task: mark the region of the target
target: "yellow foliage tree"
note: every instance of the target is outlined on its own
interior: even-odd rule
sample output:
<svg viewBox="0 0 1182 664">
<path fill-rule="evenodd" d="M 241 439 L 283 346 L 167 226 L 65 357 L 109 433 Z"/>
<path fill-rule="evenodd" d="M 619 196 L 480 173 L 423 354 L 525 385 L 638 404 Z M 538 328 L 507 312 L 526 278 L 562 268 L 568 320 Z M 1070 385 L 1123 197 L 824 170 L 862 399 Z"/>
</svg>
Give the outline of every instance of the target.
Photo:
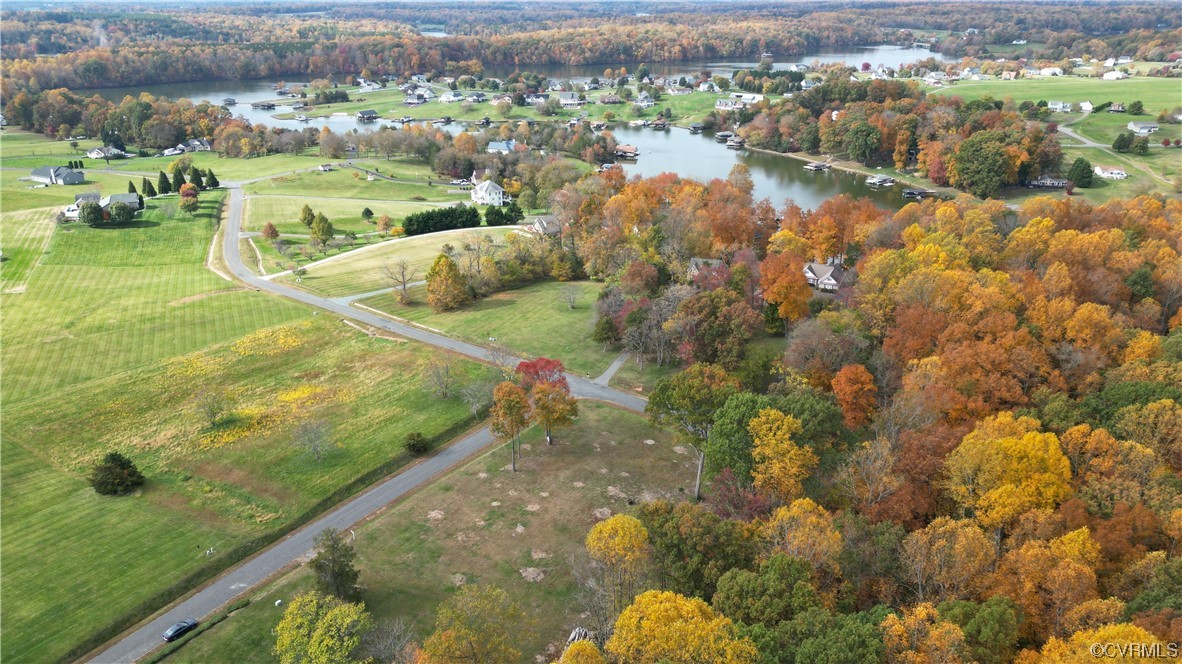
<svg viewBox="0 0 1182 664">
<path fill-rule="evenodd" d="M 702 600 L 683 596 L 673 592 L 652 590 L 641 594 L 617 619 L 614 631 L 605 648 L 607 653 L 628 664 L 700 664 L 708 662 L 714 664 L 752 664 L 758 660 L 757 650 L 750 640 L 740 637 L 732 621 L 716 612 Z"/>
<path fill-rule="evenodd" d="M 796 445 L 791 438 L 803 429 L 800 421 L 775 409 L 762 409 L 758 415 L 749 422 L 748 429 L 752 437 L 753 476 L 755 488 L 763 493 L 787 502 L 799 497 L 802 491 L 801 482 L 807 478 L 818 463 L 818 458 L 810 448 Z"/>
<path fill-rule="evenodd" d="M 834 525 L 832 517 L 824 508 L 807 498 L 794 500 L 790 505 L 778 508 L 763 526 L 763 533 L 772 548 L 807 561 L 815 568 L 837 568 L 836 560 L 843 546 L 843 538 Z"/>
<path fill-rule="evenodd" d="M 580 640 L 573 643 L 567 647 L 557 664 L 607 664 L 606 660 L 601 652 L 591 641 L 584 640 Z"/>
<path fill-rule="evenodd" d="M 902 616 L 891 614 L 880 624 L 886 651 L 886 663 L 891 664 L 959 664 L 964 661 L 962 654 L 965 646 L 963 631 L 956 624 L 940 620 L 936 609 L 929 603 L 921 603 L 912 608 L 904 609 Z"/>
<path fill-rule="evenodd" d="M 1145 330 L 1139 330 L 1128 343 L 1122 357 L 1122 363 L 1128 363 L 1138 361 L 1150 362 L 1159 359 L 1162 353 L 1162 337 Z"/>
<path fill-rule="evenodd" d="M 464 586 L 459 592 L 448 599 L 439 607 L 436 617 L 436 629 L 423 643 L 419 664 L 450 664 L 456 662 L 479 662 L 483 664 L 512 664 L 520 661 L 521 653 L 514 647 L 516 631 L 524 617 L 523 613 L 504 591 L 493 586 Z"/>
<path fill-rule="evenodd" d="M 650 553 L 647 531 L 639 519 L 629 515 L 618 514 L 596 524 L 586 536 L 585 546 L 592 558 L 607 566 L 624 570 L 635 571 L 648 560 Z"/>
<path fill-rule="evenodd" d="M 981 580 L 982 575 L 990 569 L 994 559 L 993 546 L 983 531 L 970 520 L 954 520 L 947 517 L 939 517 L 923 529 L 912 532 L 903 541 L 900 552 L 900 561 L 909 581 L 919 600 L 938 602 L 950 599 L 960 599 Z"/>
<path fill-rule="evenodd" d="M 1144 653 L 1155 647 L 1160 654 L 1155 660 L 1166 661 L 1177 656 L 1176 645 L 1173 656 L 1169 645 L 1163 643 L 1148 631 L 1129 623 L 1118 623 L 1075 633 L 1067 640 L 1050 638 L 1036 657 L 1026 657 L 1021 660 L 1022 664 L 1093 664 L 1098 661 L 1131 663 L 1153 661 L 1144 654 L 1136 654 L 1132 649 L 1132 643 Z"/>
<path fill-rule="evenodd" d="M 346 603 L 335 598 L 318 592 L 310 592 L 295 597 L 289 604 L 275 630 L 277 638 L 274 653 L 282 664 L 346 664 L 359 661 L 350 654 L 360 645 L 362 637 L 374 625 L 363 604 Z"/>
</svg>

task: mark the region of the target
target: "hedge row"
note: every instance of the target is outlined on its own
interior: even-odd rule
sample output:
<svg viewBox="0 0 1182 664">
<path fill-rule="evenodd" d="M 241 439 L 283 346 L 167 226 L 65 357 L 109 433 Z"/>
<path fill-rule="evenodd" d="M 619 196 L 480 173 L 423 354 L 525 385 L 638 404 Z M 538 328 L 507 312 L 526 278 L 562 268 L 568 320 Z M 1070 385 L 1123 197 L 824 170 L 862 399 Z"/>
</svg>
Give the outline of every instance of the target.
<svg viewBox="0 0 1182 664">
<path fill-rule="evenodd" d="M 481 225 L 482 219 L 480 212 L 476 208 L 467 206 L 456 206 L 423 211 L 409 215 L 404 219 L 403 224 L 405 235 L 409 236 L 463 228 L 473 228 Z"/>
</svg>

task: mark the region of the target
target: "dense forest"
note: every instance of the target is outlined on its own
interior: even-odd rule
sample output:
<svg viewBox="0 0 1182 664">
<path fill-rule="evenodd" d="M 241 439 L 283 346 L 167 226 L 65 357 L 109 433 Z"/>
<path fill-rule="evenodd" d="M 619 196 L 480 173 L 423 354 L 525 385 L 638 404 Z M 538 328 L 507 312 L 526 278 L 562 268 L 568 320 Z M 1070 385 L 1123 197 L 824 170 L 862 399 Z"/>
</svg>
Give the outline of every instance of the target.
<svg viewBox="0 0 1182 664">
<path fill-rule="evenodd" d="M 143 6 L 142 11 L 95 6 L 76 13 L 36 10 L 3 12 L 4 96 L 19 90 L 102 87 L 198 80 L 247 79 L 292 75 L 312 77 L 351 76 L 367 68 L 376 75 L 447 72 L 450 63 L 477 59 L 485 65 L 580 64 L 683 61 L 692 59 L 755 58 L 766 52 L 789 58 L 822 48 L 909 42 L 926 30 L 950 31 L 936 40 L 935 47 L 952 55 L 980 55 L 989 44 L 1008 43 L 1017 36 L 1040 44 L 1039 57 L 1134 55 L 1146 59 L 1161 59 L 1177 46 L 1178 18 L 1169 4 L 1110 5 L 1050 3 L 1039 5 L 1037 23 L 1026 10 L 992 5 L 835 4 L 818 13 L 802 5 L 737 4 L 715 5 L 610 5 L 588 9 L 548 3 L 483 5 L 479 7 L 378 3 L 324 7 L 320 14 L 307 8 L 243 5 L 180 11 Z M 418 37 L 415 24 L 443 25 L 450 37 Z M 977 25 L 986 14 L 990 25 Z"/>
<path fill-rule="evenodd" d="M 639 360 L 688 367 L 657 384 L 649 400 L 648 415 L 702 455 L 704 503 L 644 504 L 628 539 L 616 534 L 627 568 L 604 564 L 608 580 L 628 576 L 626 597 L 584 595 L 599 643 L 617 661 L 850 662 L 1074 662 L 1095 641 L 1159 643 L 1182 640 L 1182 568 L 1177 557 L 1182 538 L 1182 205 L 1148 196 L 1095 207 L 1073 200 L 1033 199 L 1015 211 L 995 201 L 924 201 L 891 214 L 843 196 L 810 211 L 750 200 L 750 181 L 740 167 L 728 180 L 699 183 L 672 176 L 626 180 L 617 173 L 586 178 L 557 192 L 553 204 L 565 231 L 550 251 L 567 250 L 577 271 L 605 280 L 596 338 L 632 351 Z M 819 296 L 804 282 L 803 263 L 830 260 L 856 269 L 857 283 L 833 296 Z M 788 335 L 786 352 L 771 354 L 748 342 L 770 333 Z M 719 266 L 687 273 L 691 257 L 717 257 Z M 665 638 L 672 632 L 687 640 L 671 651 Z"/>
</svg>

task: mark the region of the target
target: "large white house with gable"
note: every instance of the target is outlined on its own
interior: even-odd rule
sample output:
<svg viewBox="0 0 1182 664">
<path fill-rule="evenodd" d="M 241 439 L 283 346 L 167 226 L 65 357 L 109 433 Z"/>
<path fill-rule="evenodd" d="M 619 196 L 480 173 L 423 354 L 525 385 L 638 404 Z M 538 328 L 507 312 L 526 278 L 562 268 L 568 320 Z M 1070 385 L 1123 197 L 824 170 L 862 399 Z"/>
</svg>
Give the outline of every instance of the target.
<svg viewBox="0 0 1182 664">
<path fill-rule="evenodd" d="M 506 194 L 503 188 L 490 180 L 480 181 L 471 191 L 470 196 L 473 204 L 496 206 L 501 206 L 511 201 L 511 197 Z"/>
</svg>

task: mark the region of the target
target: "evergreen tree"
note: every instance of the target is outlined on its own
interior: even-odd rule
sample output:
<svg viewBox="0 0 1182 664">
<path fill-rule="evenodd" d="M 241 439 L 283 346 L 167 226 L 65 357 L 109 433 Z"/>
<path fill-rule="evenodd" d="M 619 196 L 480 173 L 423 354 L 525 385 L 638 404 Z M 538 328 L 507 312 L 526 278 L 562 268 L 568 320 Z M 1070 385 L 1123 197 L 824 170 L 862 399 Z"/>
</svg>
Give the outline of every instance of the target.
<svg viewBox="0 0 1182 664">
<path fill-rule="evenodd" d="M 144 484 L 145 478 L 130 459 L 117 452 L 109 452 L 100 463 L 95 466 L 89 478 L 89 482 L 96 492 L 102 495 L 116 495 L 125 494 Z"/>
<path fill-rule="evenodd" d="M 173 191 L 179 192 L 182 185 L 186 184 L 186 180 L 183 174 L 179 168 L 173 173 L 172 183 L 172 187 Z"/>
<path fill-rule="evenodd" d="M 1142 101 L 1136 100 L 1129 105 L 1128 112 L 1133 115 L 1142 115 L 1144 112 L 1144 106 Z"/>
<path fill-rule="evenodd" d="M 158 195 L 156 190 L 151 181 L 145 177 L 142 183 L 142 187 L 143 195 L 150 197 L 154 197 Z"/>
<path fill-rule="evenodd" d="M 1146 156 L 1149 152 L 1149 141 L 1148 137 L 1139 137 L 1132 141 L 1130 147 L 1130 151 L 1134 154 L 1141 156 Z"/>
<path fill-rule="evenodd" d="M 1085 188 L 1089 187 L 1092 183 L 1093 173 L 1093 167 L 1091 163 L 1082 157 L 1075 159 L 1068 173 L 1068 179 L 1078 187 Z"/>
<path fill-rule="evenodd" d="M 165 195 L 172 192 L 171 184 L 166 174 L 162 171 L 160 171 L 158 176 L 157 189 L 160 195 Z"/>
<path fill-rule="evenodd" d="M 369 207 L 365 207 L 362 211 L 361 215 L 363 219 L 367 222 L 371 221 L 374 215 L 374 213 Z"/>
<path fill-rule="evenodd" d="M 486 209 L 484 216 L 485 224 L 490 227 L 505 225 L 508 222 L 505 215 L 499 207 L 491 206 Z"/>
<path fill-rule="evenodd" d="M 134 181 L 129 180 L 128 185 L 128 193 L 138 193 L 138 192 L 133 182 Z"/>
<path fill-rule="evenodd" d="M 315 215 L 309 205 L 304 205 L 300 214 L 300 222 L 306 227 L 310 228 L 315 219 Z"/>
<path fill-rule="evenodd" d="M 207 169 L 206 174 L 206 186 L 208 189 L 212 189 L 220 187 L 220 183 L 212 169 Z"/>
<path fill-rule="evenodd" d="M 190 166 L 189 173 L 189 181 L 193 184 L 200 190 L 206 189 L 200 170 L 195 166 Z"/>
<path fill-rule="evenodd" d="M 1132 144 L 1133 138 L 1133 134 L 1129 132 L 1122 132 L 1114 141 L 1112 148 L 1118 152 L 1125 152 L 1129 150 Z"/>
<path fill-rule="evenodd" d="M 354 563 L 356 553 L 352 546 L 340 536 L 336 530 L 327 528 L 315 537 L 316 555 L 308 564 L 316 576 L 316 590 L 346 601 L 357 601 L 360 597 L 360 589 L 357 584 L 359 573 Z"/>
</svg>

